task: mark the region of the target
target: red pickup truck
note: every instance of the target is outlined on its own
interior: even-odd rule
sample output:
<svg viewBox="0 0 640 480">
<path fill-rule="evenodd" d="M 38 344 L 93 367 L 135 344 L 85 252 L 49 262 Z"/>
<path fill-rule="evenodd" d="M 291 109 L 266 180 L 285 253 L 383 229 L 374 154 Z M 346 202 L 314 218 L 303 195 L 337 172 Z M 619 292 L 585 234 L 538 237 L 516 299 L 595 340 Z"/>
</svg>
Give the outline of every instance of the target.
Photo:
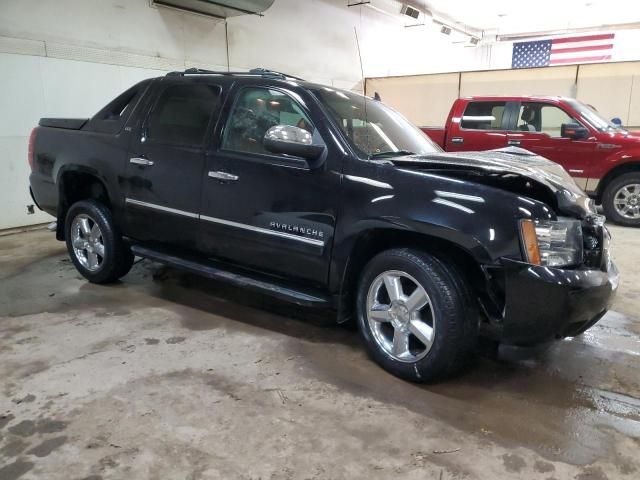
<svg viewBox="0 0 640 480">
<path fill-rule="evenodd" d="M 630 132 L 606 120 L 591 107 L 571 98 L 536 96 L 519 96 L 507 97 L 488 96 L 460 98 L 454 102 L 444 128 L 421 128 L 425 133 L 445 150 L 450 152 L 487 150 L 515 146 L 528 150 L 558 163 L 566 169 L 580 187 L 602 205 L 607 217 L 617 223 L 629 226 L 640 226 L 640 132 Z"/>
</svg>

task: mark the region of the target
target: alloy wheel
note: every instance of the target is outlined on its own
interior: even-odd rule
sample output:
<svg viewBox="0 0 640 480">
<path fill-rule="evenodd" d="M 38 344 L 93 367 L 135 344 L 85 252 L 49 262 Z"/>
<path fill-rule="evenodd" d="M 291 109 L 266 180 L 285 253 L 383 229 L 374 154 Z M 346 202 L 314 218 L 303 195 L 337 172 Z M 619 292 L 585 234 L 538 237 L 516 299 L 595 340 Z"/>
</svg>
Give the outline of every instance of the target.
<svg viewBox="0 0 640 480">
<path fill-rule="evenodd" d="M 635 220 L 640 219 L 640 184 L 628 184 L 621 187 L 614 195 L 613 200 L 614 208 L 618 214 L 627 219 Z"/>
<path fill-rule="evenodd" d="M 424 358 L 433 344 L 436 333 L 436 323 L 430 299 L 426 291 L 417 280 L 405 272 L 392 270 L 383 272 L 374 279 L 368 291 L 367 300 L 367 320 L 374 338 L 379 347 L 389 356 L 395 360 L 403 362 L 412 363 Z"/>
<path fill-rule="evenodd" d="M 71 227 L 71 231 L 73 251 L 76 258 L 83 267 L 92 272 L 98 271 L 102 266 L 105 256 L 105 250 L 102 233 L 96 221 L 87 214 L 80 214 L 74 218 Z"/>
</svg>

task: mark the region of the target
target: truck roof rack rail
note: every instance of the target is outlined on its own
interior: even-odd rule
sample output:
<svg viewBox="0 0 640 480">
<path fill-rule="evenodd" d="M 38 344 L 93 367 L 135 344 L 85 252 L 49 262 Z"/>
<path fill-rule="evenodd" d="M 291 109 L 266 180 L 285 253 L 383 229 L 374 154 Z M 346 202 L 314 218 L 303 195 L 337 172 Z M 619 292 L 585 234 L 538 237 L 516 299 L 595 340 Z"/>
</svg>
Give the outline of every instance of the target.
<svg viewBox="0 0 640 480">
<path fill-rule="evenodd" d="M 240 76 L 255 76 L 286 79 L 293 79 L 301 81 L 305 81 L 302 78 L 276 71 L 260 68 L 256 68 L 252 69 L 247 72 L 227 71 L 218 71 L 196 68 L 190 68 L 183 71 L 176 71 L 165 74 L 168 76 L 204 75 Z"/>
</svg>

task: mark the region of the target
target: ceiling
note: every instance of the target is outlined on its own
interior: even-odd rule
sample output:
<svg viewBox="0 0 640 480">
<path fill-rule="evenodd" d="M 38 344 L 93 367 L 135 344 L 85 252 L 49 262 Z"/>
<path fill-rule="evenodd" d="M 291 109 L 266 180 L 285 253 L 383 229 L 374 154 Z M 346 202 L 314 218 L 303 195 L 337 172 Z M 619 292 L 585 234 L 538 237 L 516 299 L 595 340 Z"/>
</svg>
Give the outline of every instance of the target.
<svg viewBox="0 0 640 480">
<path fill-rule="evenodd" d="M 498 35 L 564 30 L 606 27 L 610 26 L 636 23 L 640 25 L 640 1 L 636 0 L 519 0 L 405 0 L 400 3 L 408 3 L 417 7 L 425 7 L 434 13 L 442 15 L 473 29 L 488 31 Z"/>
</svg>

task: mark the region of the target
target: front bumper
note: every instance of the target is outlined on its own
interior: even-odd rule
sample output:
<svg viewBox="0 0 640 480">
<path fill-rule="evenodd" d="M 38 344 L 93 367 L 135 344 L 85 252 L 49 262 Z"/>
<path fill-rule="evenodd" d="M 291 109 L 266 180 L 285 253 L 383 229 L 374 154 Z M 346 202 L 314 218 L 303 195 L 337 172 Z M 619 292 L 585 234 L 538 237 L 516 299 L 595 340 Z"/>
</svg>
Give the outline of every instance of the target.
<svg viewBox="0 0 640 480">
<path fill-rule="evenodd" d="M 529 345 L 544 342 L 553 339 L 576 335 L 597 322 L 609 309 L 618 286 L 618 271 L 614 263 L 608 257 L 601 269 L 565 269 L 537 266 L 518 261 L 503 259 L 505 300 L 500 340 L 505 343 L 520 345 Z"/>
</svg>

